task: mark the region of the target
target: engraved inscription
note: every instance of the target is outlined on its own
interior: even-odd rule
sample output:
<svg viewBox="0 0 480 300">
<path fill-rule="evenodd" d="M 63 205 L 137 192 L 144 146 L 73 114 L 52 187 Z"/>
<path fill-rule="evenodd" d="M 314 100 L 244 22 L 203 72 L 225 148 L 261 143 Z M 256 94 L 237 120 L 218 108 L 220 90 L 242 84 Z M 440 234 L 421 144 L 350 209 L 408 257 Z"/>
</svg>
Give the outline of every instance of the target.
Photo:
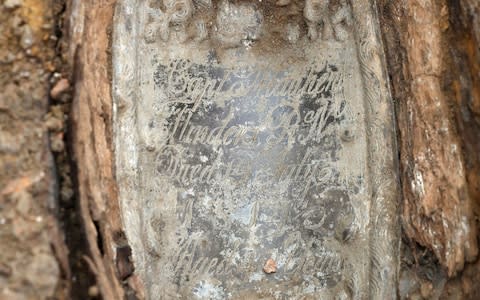
<svg viewBox="0 0 480 300">
<path fill-rule="evenodd" d="M 342 61 L 319 60 L 290 68 L 275 70 L 249 62 L 241 66 L 227 67 L 213 61 L 208 64 L 195 63 L 187 59 L 174 59 L 164 63 L 154 58 L 153 84 L 154 111 L 148 120 L 148 132 L 163 132 L 161 140 L 150 139 L 146 146 L 151 153 L 158 182 L 170 182 L 177 190 L 175 214 L 180 225 L 175 229 L 178 249 L 170 258 L 173 280 L 182 287 L 201 282 L 203 278 L 217 278 L 234 277 L 240 282 L 256 282 L 261 271 L 257 268 L 268 257 L 275 256 L 280 271 L 275 275 L 279 282 L 291 282 L 292 278 L 308 275 L 301 284 L 314 286 L 313 290 L 335 287 L 341 279 L 347 262 L 335 249 L 355 235 L 355 215 L 347 186 L 342 186 L 335 165 L 339 158 L 336 149 L 341 141 L 339 131 L 346 120 L 351 118 L 351 110 L 344 94 L 345 71 Z"/>
<path fill-rule="evenodd" d="M 117 12 L 125 22 L 116 25 L 116 40 L 124 42 L 114 46 L 114 82 L 117 173 L 124 221 L 136 268 L 150 299 L 369 299 L 369 279 L 375 291 L 381 290 L 382 258 L 371 259 L 370 252 L 387 253 L 379 237 L 390 233 L 372 234 L 369 227 L 380 219 L 371 213 L 384 200 L 379 193 L 374 204 L 372 198 L 376 189 L 371 182 L 382 182 L 368 172 L 381 168 L 371 165 L 369 152 L 379 148 L 382 134 L 377 130 L 374 142 L 368 135 L 380 121 L 371 122 L 371 113 L 378 105 L 381 85 L 364 90 L 364 75 L 373 80 L 379 71 L 366 65 L 364 61 L 374 56 L 365 54 L 364 48 L 372 47 L 368 41 L 360 43 L 354 22 L 356 10 L 366 11 L 365 17 L 372 18 L 367 4 L 343 0 L 213 1 L 209 0 L 122 0 Z M 268 261 L 274 267 L 274 272 L 263 270 Z"/>
</svg>

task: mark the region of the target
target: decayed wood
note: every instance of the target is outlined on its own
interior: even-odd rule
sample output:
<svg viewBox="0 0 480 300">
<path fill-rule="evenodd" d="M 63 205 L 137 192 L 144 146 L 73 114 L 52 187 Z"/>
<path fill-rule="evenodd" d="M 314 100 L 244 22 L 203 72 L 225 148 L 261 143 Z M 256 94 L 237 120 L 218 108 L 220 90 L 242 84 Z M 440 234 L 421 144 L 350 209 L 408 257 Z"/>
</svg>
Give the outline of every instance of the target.
<svg viewBox="0 0 480 300">
<path fill-rule="evenodd" d="M 445 1 L 423 0 L 411 0 L 392 3 L 381 1 L 380 8 L 389 10 L 390 16 L 384 16 L 383 30 L 387 46 L 394 96 L 397 102 L 397 117 L 399 130 L 402 180 L 404 201 L 402 214 L 405 233 L 408 237 L 433 251 L 442 265 L 446 267 L 449 275 L 453 275 L 462 270 L 466 261 L 473 261 L 478 254 L 477 231 L 474 209 L 478 196 L 478 139 L 473 138 L 472 126 L 477 122 L 471 118 L 467 121 L 461 115 L 467 109 L 472 114 L 475 105 L 469 108 L 467 103 L 478 103 L 478 83 L 478 56 L 467 49 L 469 44 L 474 42 L 472 37 L 459 30 L 459 26 L 451 27 L 459 18 L 458 14 L 464 7 Z M 465 57 L 457 57 L 455 52 L 465 52 Z M 466 70 L 456 69 L 463 62 Z"/>
<path fill-rule="evenodd" d="M 117 191 L 113 173 L 112 138 L 111 122 L 112 118 L 112 109 L 109 45 L 111 24 L 116 1 L 88 1 L 74 0 L 69 3 L 70 41 L 69 59 L 73 66 L 75 91 L 72 107 L 72 130 L 74 159 L 77 165 L 78 193 L 80 209 L 86 232 L 89 251 L 86 260 L 95 274 L 99 290 L 104 299 L 123 299 L 125 292 L 122 281 L 125 280 L 134 286 L 136 281 L 132 274 L 133 270 L 129 263 L 128 250 L 122 228 L 117 197 Z"/>
<path fill-rule="evenodd" d="M 465 165 L 470 196 L 475 206 L 475 213 L 477 220 L 480 213 L 480 93 L 480 2 L 473 0 L 464 0 L 450 5 L 450 29 L 448 33 L 448 44 L 453 45 L 449 50 L 451 57 L 450 61 L 452 77 L 447 83 L 447 87 L 455 102 L 454 111 L 463 145 Z"/>
</svg>

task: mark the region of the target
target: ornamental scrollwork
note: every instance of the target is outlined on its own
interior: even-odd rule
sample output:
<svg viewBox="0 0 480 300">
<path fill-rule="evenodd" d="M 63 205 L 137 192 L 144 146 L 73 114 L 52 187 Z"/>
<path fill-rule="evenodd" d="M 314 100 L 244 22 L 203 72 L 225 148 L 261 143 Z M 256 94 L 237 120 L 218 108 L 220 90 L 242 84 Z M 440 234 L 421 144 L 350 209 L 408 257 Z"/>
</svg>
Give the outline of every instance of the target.
<svg viewBox="0 0 480 300">
<path fill-rule="evenodd" d="M 147 5 L 147 19 L 144 34 L 144 38 L 147 43 L 153 43 L 157 41 L 167 42 L 175 40 L 179 42 L 193 41 L 200 42 L 210 39 L 225 47 L 237 47 L 243 45 L 248 47 L 263 36 L 273 36 L 268 27 L 264 25 L 264 11 L 260 4 L 247 3 L 237 4 L 230 1 L 222 1 L 214 7 L 211 0 L 150 0 Z M 298 15 L 283 24 L 281 20 L 279 21 L 284 40 L 290 43 L 295 43 L 305 37 L 313 41 L 336 41 L 341 42 L 347 40 L 353 23 L 350 4 L 345 0 L 280 0 L 275 3 L 276 9 L 282 10 L 289 9 L 289 14 Z"/>
</svg>

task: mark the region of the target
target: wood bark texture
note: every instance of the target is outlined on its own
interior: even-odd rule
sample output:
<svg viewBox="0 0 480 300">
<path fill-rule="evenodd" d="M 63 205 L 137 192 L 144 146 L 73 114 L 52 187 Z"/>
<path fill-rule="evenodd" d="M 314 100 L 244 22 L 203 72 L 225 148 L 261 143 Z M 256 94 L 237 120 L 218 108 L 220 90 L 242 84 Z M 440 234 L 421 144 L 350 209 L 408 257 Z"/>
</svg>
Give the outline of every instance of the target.
<svg viewBox="0 0 480 300">
<path fill-rule="evenodd" d="M 408 0 L 404 1 L 379 1 L 379 5 L 393 93 L 396 103 L 399 137 L 402 186 L 403 190 L 403 208 L 402 215 L 404 232 L 409 239 L 432 251 L 449 276 L 454 276 L 464 269 L 466 263 L 476 261 L 478 253 L 478 205 L 480 201 L 480 68 L 479 44 L 480 32 L 480 5 L 477 1 L 465 0 L 461 1 Z M 472 266 L 478 270 L 478 266 L 470 265 L 465 273 L 471 273 Z M 476 285 L 466 284 L 467 290 L 472 290 Z"/>
</svg>

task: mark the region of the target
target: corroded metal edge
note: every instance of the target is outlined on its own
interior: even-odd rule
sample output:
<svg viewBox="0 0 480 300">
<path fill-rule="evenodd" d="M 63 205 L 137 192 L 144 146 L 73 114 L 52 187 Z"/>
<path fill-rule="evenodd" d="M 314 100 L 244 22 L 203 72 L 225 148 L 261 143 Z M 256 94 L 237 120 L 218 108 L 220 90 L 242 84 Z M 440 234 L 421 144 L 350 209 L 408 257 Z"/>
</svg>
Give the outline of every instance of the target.
<svg viewBox="0 0 480 300">
<path fill-rule="evenodd" d="M 383 299 L 396 299 L 400 245 L 397 202 L 399 187 L 397 169 L 393 106 L 389 89 L 388 78 L 376 11 L 375 0 L 351 2 L 355 23 L 355 37 L 364 88 L 364 99 L 366 108 L 369 168 L 370 179 L 371 213 L 370 236 L 370 262 L 369 295 L 363 294 L 359 289 L 358 282 L 349 282 L 354 298 Z M 137 52 L 136 41 L 140 39 L 137 17 L 137 9 L 140 5 L 138 0 L 120 0 L 117 5 L 113 24 L 122 24 L 122 26 L 114 26 L 113 43 L 112 47 L 113 61 L 123 61 L 121 65 L 113 65 L 113 76 L 112 91 L 113 97 L 115 162 L 123 168 L 116 168 L 116 175 L 123 221 L 128 240 L 133 250 L 133 258 L 137 272 L 141 275 L 147 267 L 144 254 L 134 250 L 143 248 L 141 214 L 141 204 L 137 199 L 138 175 L 137 162 L 138 158 L 137 135 L 131 135 L 132 130 L 136 130 L 136 111 L 138 79 L 137 68 L 140 56 Z"/>
</svg>

